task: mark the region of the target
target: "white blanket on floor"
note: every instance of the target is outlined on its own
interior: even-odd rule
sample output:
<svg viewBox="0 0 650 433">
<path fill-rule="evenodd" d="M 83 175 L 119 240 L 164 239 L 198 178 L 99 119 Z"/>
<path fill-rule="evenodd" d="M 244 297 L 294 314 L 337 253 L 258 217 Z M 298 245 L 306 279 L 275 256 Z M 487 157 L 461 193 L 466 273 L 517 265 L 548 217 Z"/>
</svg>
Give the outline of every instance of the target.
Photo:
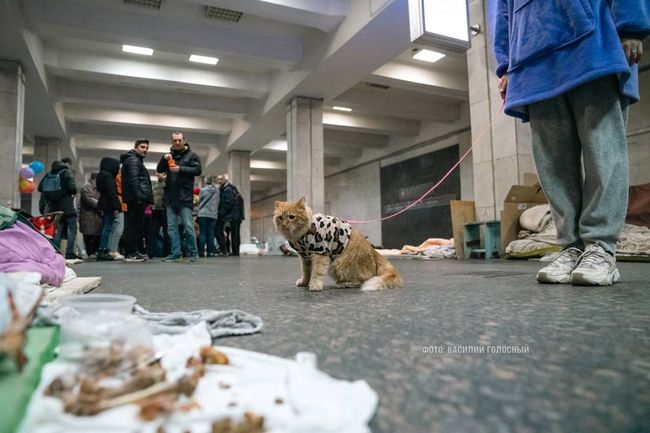
<svg viewBox="0 0 650 433">
<path fill-rule="evenodd" d="M 334 379 L 308 364 L 244 350 L 218 346 L 228 355 L 231 364 L 226 366 L 209 366 L 193 397 L 198 401 L 200 408 L 186 413 L 178 413 L 149 422 L 142 422 L 137 418 L 138 410 L 136 405 L 123 406 L 89 417 L 78 417 L 63 413 L 60 400 L 43 396 L 43 390 L 56 376 L 74 367 L 69 363 L 58 361 L 45 365 L 39 387 L 32 398 L 24 423 L 20 429 L 20 433 L 88 433 L 129 432 L 154 433 L 163 422 L 166 433 L 186 432 L 209 433 L 211 421 L 227 417 L 239 420 L 247 410 L 264 416 L 266 431 L 272 433 L 369 433 L 368 423 L 377 409 L 378 395 L 362 380 L 351 382 Z M 162 364 L 171 380 L 183 374 L 186 360 L 191 354 L 196 354 L 201 346 L 210 345 L 211 338 L 204 324 L 199 324 L 184 334 L 154 336 L 156 348 L 165 351 Z"/>
</svg>

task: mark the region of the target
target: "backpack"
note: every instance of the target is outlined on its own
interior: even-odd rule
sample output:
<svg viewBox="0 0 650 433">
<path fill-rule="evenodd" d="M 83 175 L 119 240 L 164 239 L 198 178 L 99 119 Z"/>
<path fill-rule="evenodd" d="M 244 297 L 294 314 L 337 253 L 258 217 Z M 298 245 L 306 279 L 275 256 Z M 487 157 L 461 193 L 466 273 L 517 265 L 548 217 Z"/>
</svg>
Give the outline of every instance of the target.
<svg viewBox="0 0 650 433">
<path fill-rule="evenodd" d="M 42 192 L 46 200 L 54 202 L 59 200 L 65 196 L 65 192 L 61 183 L 61 176 L 62 172 L 55 173 L 49 172 L 44 176 L 41 182 L 41 186 Z"/>
</svg>

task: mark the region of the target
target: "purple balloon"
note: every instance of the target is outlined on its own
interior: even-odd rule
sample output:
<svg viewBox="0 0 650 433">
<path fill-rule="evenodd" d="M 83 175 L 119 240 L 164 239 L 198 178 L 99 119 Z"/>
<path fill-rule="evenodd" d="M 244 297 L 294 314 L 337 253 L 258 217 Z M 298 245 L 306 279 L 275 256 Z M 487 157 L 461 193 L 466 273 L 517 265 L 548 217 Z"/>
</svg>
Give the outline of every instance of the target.
<svg viewBox="0 0 650 433">
<path fill-rule="evenodd" d="M 29 179 L 34 177 L 34 173 L 35 174 L 33 169 L 29 167 L 24 167 L 22 168 L 21 168 L 19 173 L 21 178 L 24 179 Z"/>
<path fill-rule="evenodd" d="M 38 161 L 34 161 L 29 164 L 29 167 L 33 170 L 34 174 L 38 174 L 44 171 L 44 166 L 42 162 Z"/>
</svg>

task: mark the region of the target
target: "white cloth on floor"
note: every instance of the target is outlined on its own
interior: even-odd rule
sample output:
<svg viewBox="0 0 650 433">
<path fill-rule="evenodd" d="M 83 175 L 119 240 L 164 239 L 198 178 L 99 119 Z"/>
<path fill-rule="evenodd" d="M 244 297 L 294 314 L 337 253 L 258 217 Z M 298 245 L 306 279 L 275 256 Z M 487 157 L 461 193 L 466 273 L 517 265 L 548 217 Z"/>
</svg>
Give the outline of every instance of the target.
<svg viewBox="0 0 650 433">
<path fill-rule="evenodd" d="M 142 422 L 137 418 L 138 408 L 134 404 L 112 409 L 91 417 L 77 417 L 64 413 L 60 400 L 43 396 L 43 389 L 58 375 L 72 368 L 72 364 L 58 360 L 45 366 L 41 382 L 30 404 L 20 433 L 132 432 L 153 433 L 164 423 L 165 432 L 172 433 L 188 431 L 195 433 L 209 432 L 211 422 L 228 416 L 238 421 L 247 410 L 264 417 L 266 432 L 274 433 L 369 433 L 368 423 L 377 409 L 378 396 L 363 380 L 352 382 L 336 380 L 309 365 L 260 353 L 225 347 L 217 347 L 229 357 L 230 365 L 208 366 L 192 397 L 201 408 L 184 413 L 177 413 L 149 422 Z M 155 349 L 166 352 L 161 362 L 171 379 L 183 374 L 187 357 L 196 354 L 199 347 L 211 344 L 211 337 L 203 322 L 183 334 L 154 336 Z"/>
<path fill-rule="evenodd" d="M 65 283 L 72 280 L 76 278 L 77 276 L 76 272 L 71 268 L 67 266 L 66 267 L 63 282 Z"/>
<path fill-rule="evenodd" d="M 263 325 L 262 318 L 236 309 L 219 311 L 213 310 L 198 310 L 187 312 L 151 312 L 136 303 L 134 307 L 134 314 L 146 320 L 151 331 L 155 334 L 176 334 L 183 333 L 198 323 L 207 323 L 209 331 L 213 338 L 218 338 L 228 336 L 247 335 L 259 332 Z"/>
</svg>

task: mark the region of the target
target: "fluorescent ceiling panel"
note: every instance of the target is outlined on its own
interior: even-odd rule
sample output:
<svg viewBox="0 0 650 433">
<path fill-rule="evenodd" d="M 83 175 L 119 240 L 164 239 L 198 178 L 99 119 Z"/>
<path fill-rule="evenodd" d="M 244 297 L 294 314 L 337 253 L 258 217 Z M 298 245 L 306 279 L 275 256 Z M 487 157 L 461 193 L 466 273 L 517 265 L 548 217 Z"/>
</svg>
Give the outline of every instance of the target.
<svg viewBox="0 0 650 433">
<path fill-rule="evenodd" d="M 434 63 L 441 59 L 445 57 L 445 54 L 430 50 L 426 49 L 420 49 L 417 53 L 413 55 L 413 59 L 414 59 L 431 63 Z"/>
<path fill-rule="evenodd" d="M 190 62 L 200 63 L 205 64 L 212 65 L 216 65 L 219 60 L 218 58 L 192 54 L 189 59 Z"/>
<path fill-rule="evenodd" d="M 122 45 L 122 51 L 124 52 L 136 54 L 143 55 L 151 56 L 153 53 L 153 49 L 149 48 L 136 46 L 128 45 Z"/>
</svg>

